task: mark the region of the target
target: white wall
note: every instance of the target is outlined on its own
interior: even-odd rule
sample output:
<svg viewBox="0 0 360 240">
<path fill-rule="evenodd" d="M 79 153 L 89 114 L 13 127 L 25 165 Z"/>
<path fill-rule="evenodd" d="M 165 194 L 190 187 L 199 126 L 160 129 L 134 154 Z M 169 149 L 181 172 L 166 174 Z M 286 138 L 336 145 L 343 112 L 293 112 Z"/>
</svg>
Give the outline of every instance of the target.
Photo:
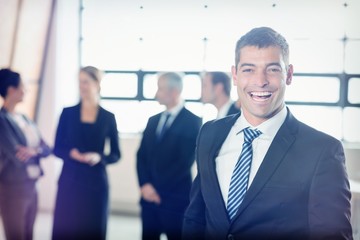
<svg viewBox="0 0 360 240">
<path fill-rule="evenodd" d="M 113 165 L 108 166 L 109 179 L 110 183 L 110 199 L 111 210 L 115 212 L 124 212 L 134 214 L 138 214 L 139 210 L 139 206 L 138 204 L 140 197 L 139 189 L 138 184 L 136 172 L 136 153 L 139 146 L 140 140 L 140 136 L 121 136 L 120 143 L 122 155 L 120 162 Z"/>
</svg>

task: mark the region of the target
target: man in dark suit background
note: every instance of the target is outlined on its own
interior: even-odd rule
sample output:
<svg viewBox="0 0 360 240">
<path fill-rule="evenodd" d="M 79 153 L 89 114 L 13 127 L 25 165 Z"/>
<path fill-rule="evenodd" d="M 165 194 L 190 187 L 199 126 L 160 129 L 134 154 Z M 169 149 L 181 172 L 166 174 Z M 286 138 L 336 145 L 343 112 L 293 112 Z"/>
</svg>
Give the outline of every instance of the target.
<svg viewBox="0 0 360 240">
<path fill-rule="evenodd" d="M 228 74 L 224 72 L 219 72 L 216 71 L 212 72 L 207 72 L 203 75 L 202 80 L 202 94 L 201 98 L 203 103 L 209 103 L 215 106 L 218 112 L 217 119 L 225 117 L 229 115 L 239 113 L 240 109 L 239 110 L 238 102 L 233 102 L 230 97 L 231 85 L 231 80 Z"/>
<path fill-rule="evenodd" d="M 172 72 L 160 74 L 158 81 L 158 89 L 156 94 L 156 98 L 160 103 L 166 107 L 165 111 L 150 118 L 144 131 L 140 147 L 137 154 L 137 166 L 138 178 L 141 191 L 141 212 L 143 232 L 142 239 L 159 239 L 162 232 L 165 233 L 169 239 L 180 239 L 184 212 L 189 203 L 188 198 L 192 182 L 191 169 L 195 159 L 195 152 L 196 138 L 201 125 L 201 119 L 186 109 L 183 102 L 180 97 L 182 89 L 182 79 L 180 75 Z"/>
<path fill-rule="evenodd" d="M 339 141 L 302 123 L 296 119 L 285 105 L 284 98 L 286 85 L 292 84 L 293 67 L 289 62 L 289 50 L 287 42 L 280 34 L 269 28 L 263 27 L 251 30 L 237 42 L 235 64 L 232 68 L 233 79 L 241 102 L 241 114 L 206 123 L 199 133 L 196 156 L 198 169 L 198 174 L 192 186 L 190 204 L 185 214 L 183 233 L 183 239 L 352 239 L 352 230 L 350 222 L 350 193 L 343 148 Z"/>
</svg>

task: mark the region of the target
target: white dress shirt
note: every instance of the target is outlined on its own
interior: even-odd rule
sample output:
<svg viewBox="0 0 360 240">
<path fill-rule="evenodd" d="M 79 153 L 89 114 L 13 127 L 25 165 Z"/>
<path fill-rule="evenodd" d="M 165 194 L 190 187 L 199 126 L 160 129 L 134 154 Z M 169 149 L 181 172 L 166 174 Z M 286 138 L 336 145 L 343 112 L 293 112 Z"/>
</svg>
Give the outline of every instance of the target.
<svg viewBox="0 0 360 240">
<path fill-rule="evenodd" d="M 169 128 L 177 116 L 184 106 L 184 101 L 180 101 L 178 105 L 177 105 L 171 109 L 163 112 L 161 115 L 156 131 L 157 134 L 159 135 L 162 128 L 166 119 L 166 116 L 169 112 L 170 116 L 166 124 L 166 128 Z"/>
<path fill-rule="evenodd" d="M 35 148 L 39 147 L 41 139 L 39 133 L 37 129 L 33 123 L 28 121 L 20 114 L 14 113 L 16 114 L 10 114 L 11 118 L 15 121 L 23 133 L 25 137 L 26 141 L 28 147 L 32 147 Z M 41 170 L 38 164 L 34 163 L 28 163 L 26 166 L 26 170 L 29 178 L 34 179 L 38 179 L 41 175 Z"/>
<path fill-rule="evenodd" d="M 243 114 L 239 117 L 231 129 L 221 148 L 219 153 L 215 160 L 216 162 L 216 170 L 219 183 L 225 205 L 227 206 L 228 194 L 232 174 L 236 164 L 240 156 L 244 139 L 243 129 L 248 127 L 259 130 L 263 133 L 260 136 L 253 140 L 252 144 L 253 152 L 253 157 L 250 172 L 248 187 L 249 188 L 271 144 L 277 132 L 285 120 L 287 113 L 286 107 L 284 107 L 278 114 L 261 124 L 255 128 L 248 123 Z"/>
<path fill-rule="evenodd" d="M 233 103 L 233 102 L 230 98 L 229 101 L 222 106 L 219 110 L 217 115 L 217 119 L 223 118 L 226 117 L 228 112 L 230 108 Z"/>
<path fill-rule="evenodd" d="M 18 126 L 21 130 L 25 137 L 26 138 L 27 146 L 36 148 L 37 147 L 39 146 L 40 142 L 40 137 L 38 132 L 35 126 L 30 122 L 25 119 L 21 114 L 15 113 L 14 114 L 10 114 L 11 118 L 16 122 Z"/>
</svg>

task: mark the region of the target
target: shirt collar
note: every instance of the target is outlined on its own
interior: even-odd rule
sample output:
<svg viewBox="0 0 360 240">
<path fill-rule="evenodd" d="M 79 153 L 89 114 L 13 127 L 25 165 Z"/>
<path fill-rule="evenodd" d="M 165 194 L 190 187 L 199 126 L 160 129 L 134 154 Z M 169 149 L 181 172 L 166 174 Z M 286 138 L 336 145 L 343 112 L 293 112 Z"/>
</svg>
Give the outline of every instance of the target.
<svg viewBox="0 0 360 240">
<path fill-rule="evenodd" d="M 178 114 L 184 106 L 184 102 L 182 99 L 178 104 L 169 110 L 168 110 L 164 112 L 165 114 L 168 113 L 173 117 L 178 115 Z"/>
<path fill-rule="evenodd" d="M 253 127 L 246 119 L 243 114 L 238 118 L 234 126 L 236 127 L 236 134 L 237 134 L 243 130 L 248 127 L 259 130 L 263 133 L 259 136 L 261 137 L 265 137 L 274 138 L 276 134 L 285 120 L 287 115 L 288 110 L 287 109 L 285 105 L 282 110 L 274 116 L 271 118 L 262 123 L 256 127 Z"/>
</svg>

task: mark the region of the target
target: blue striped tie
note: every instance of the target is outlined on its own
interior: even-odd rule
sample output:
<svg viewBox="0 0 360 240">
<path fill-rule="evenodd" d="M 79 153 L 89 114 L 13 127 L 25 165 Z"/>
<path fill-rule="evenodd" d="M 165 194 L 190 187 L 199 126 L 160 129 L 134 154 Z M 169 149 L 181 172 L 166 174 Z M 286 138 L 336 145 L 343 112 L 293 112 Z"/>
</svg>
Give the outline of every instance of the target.
<svg viewBox="0 0 360 240">
<path fill-rule="evenodd" d="M 232 175 L 229 189 L 227 207 L 228 214 L 230 219 L 232 220 L 236 214 L 238 209 L 240 205 L 243 200 L 247 190 L 249 178 L 250 170 L 252 159 L 252 141 L 260 135 L 261 131 L 257 130 L 253 130 L 249 128 L 246 128 L 243 130 L 244 134 L 244 142 L 242 146 L 242 150 L 239 159 L 236 164 Z"/>
</svg>

